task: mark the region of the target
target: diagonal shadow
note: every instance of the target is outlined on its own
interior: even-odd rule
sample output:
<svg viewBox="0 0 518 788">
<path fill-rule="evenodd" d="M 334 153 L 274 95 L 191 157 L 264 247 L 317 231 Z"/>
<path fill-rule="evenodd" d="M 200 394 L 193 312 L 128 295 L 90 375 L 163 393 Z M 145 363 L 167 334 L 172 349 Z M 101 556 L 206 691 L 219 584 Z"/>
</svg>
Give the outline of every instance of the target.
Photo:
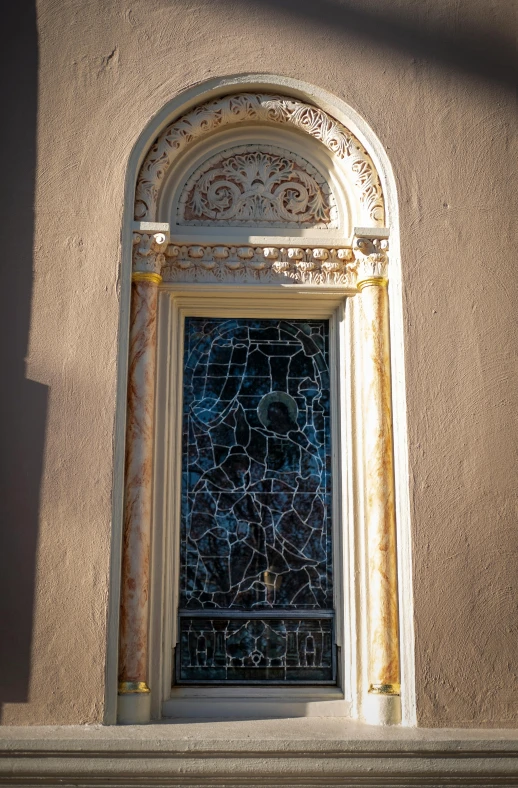
<svg viewBox="0 0 518 788">
<path fill-rule="evenodd" d="M 0 166 L 3 187 L 0 192 L 1 243 L 4 277 L 1 289 L 0 330 L 2 338 L 2 361 L 0 463 L 0 523 L 2 538 L 0 554 L 0 618 L 2 633 L 2 647 L 0 651 L 0 703 L 27 701 L 29 687 L 40 491 L 47 410 L 47 386 L 26 379 L 25 366 L 30 326 L 33 267 L 34 199 L 36 159 L 38 52 L 35 0 L 20 0 L 8 10 L 7 34 L 3 39 L 0 56 L 6 77 L 2 97 L 3 115 L 0 150 L 2 158 Z"/>
<path fill-rule="evenodd" d="M 369 8 L 363 0 L 242 0 L 243 7 L 267 8 L 269 14 L 294 16 L 298 21 L 306 20 L 310 29 L 328 31 L 380 46 L 380 54 L 391 51 L 406 53 L 420 62 L 426 61 L 490 83 L 497 83 L 508 89 L 515 89 L 517 60 L 512 15 L 509 11 L 510 36 L 506 37 L 504 31 L 498 31 L 496 24 L 479 26 L 471 20 L 469 3 L 459 5 L 459 21 L 455 24 L 451 15 L 458 10 L 454 4 L 447 12 L 434 4 L 417 4 L 414 18 L 387 0 Z M 236 3 L 228 0 L 220 0 L 219 6 L 227 5 L 229 14 L 235 13 Z M 426 13 L 426 18 L 418 18 L 418 12 Z"/>
</svg>

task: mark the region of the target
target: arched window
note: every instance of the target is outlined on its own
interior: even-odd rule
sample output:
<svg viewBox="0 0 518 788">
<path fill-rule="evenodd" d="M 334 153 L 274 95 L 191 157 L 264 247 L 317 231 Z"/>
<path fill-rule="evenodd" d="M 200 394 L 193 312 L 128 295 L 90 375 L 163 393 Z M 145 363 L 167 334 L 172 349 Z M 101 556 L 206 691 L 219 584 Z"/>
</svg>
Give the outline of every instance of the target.
<svg viewBox="0 0 518 788">
<path fill-rule="evenodd" d="M 401 672 L 398 585 L 389 320 L 387 200 L 373 156 L 364 139 L 327 111 L 293 94 L 243 89 L 199 101 L 174 115 L 147 152 L 139 170 L 135 191 L 119 660 L 120 718 L 136 721 L 154 716 L 183 716 L 211 703 L 257 704 L 314 704 L 313 713 L 351 714 L 380 722 L 399 721 Z M 408 536 L 399 536 L 400 564 Z"/>
</svg>

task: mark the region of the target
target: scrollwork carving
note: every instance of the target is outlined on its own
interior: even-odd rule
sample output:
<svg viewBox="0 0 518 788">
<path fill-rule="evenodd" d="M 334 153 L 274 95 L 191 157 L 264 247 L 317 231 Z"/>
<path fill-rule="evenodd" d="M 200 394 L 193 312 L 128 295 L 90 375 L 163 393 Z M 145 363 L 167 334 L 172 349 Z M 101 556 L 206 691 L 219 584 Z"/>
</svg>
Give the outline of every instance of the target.
<svg viewBox="0 0 518 788">
<path fill-rule="evenodd" d="M 195 170 L 183 188 L 178 205 L 177 216 L 178 224 L 209 226 L 214 225 L 268 225 L 277 227 L 296 226 L 322 228 L 336 227 L 334 200 L 329 187 L 322 175 L 306 160 L 287 151 L 270 146 L 261 148 L 249 145 L 239 147 L 213 157 Z"/>
<path fill-rule="evenodd" d="M 350 131 L 323 111 L 296 99 L 261 93 L 243 93 L 220 98 L 194 108 L 164 130 L 150 150 L 141 168 L 136 189 L 135 220 L 154 221 L 156 217 L 159 189 L 169 168 L 177 156 L 191 144 L 205 135 L 229 125 L 245 122 L 262 122 L 287 125 L 302 131 L 319 141 L 348 167 L 353 182 L 358 190 L 360 202 L 368 225 L 382 226 L 384 222 L 384 206 L 381 186 L 373 162 L 363 147 Z"/>
</svg>

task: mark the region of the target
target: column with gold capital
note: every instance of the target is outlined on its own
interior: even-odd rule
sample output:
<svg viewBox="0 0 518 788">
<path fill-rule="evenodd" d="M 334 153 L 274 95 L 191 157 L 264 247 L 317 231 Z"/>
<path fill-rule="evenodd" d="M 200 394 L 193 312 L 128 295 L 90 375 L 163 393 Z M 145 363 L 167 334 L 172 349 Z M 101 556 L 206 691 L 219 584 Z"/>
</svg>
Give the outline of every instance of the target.
<svg viewBox="0 0 518 788">
<path fill-rule="evenodd" d="M 368 596 L 368 658 L 367 673 L 368 691 L 364 705 L 365 718 L 378 724 L 398 723 L 401 717 L 396 535 L 390 360 L 388 283 L 388 241 L 375 231 L 370 235 L 357 235 L 355 242 L 357 285 L 360 295 L 362 366 L 363 442 L 365 492 L 365 512 Z"/>
<path fill-rule="evenodd" d="M 152 507 L 153 439 L 154 419 L 158 287 L 161 281 L 161 271 L 168 239 L 167 232 L 133 233 L 133 264 L 130 323 L 126 439 L 123 540 L 119 642 L 119 678 L 118 721 L 126 723 L 147 722 L 150 716 L 150 690 L 147 683 L 148 657 L 150 550 Z"/>
</svg>

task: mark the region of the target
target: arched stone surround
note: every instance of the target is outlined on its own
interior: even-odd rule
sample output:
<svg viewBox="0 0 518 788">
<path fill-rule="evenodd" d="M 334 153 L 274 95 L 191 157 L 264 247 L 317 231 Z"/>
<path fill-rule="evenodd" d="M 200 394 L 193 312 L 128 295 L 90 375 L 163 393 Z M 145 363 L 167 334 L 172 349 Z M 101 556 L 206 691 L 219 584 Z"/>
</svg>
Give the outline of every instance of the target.
<svg viewBox="0 0 518 788">
<path fill-rule="evenodd" d="M 268 246 L 254 250 L 253 262 L 264 258 L 272 283 L 290 267 L 293 281 L 305 282 L 298 275 L 303 269 L 326 271 L 342 277 L 332 281 L 349 294 L 362 293 L 361 330 L 364 359 L 371 359 L 371 381 L 363 386 L 363 408 L 370 413 L 371 435 L 377 435 L 364 461 L 364 472 L 377 483 L 371 486 L 365 521 L 371 574 L 368 585 L 376 590 L 377 600 L 369 600 L 371 694 L 395 701 L 399 688 L 399 662 L 394 497 L 392 458 L 392 418 L 390 408 L 390 387 L 387 282 L 388 263 L 383 192 L 372 159 L 356 137 L 326 112 L 300 100 L 278 95 L 250 92 L 225 96 L 199 105 L 168 125 L 151 147 L 140 170 L 136 188 L 135 208 L 132 325 L 130 345 L 126 489 L 126 519 L 123 555 L 121 634 L 121 702 L 140 702 L 147 693 L 145 664 L 148 659 L 146 633 L 149 627 L 149 573 L 148 569 L 151 513 L 154 412 L 151 392 L 155 375 L 156 293 L 168 265 L 183 258 L 188 264 L 219 257 L 223 265 L 237 261 L 244 265 L 253 257 L 245 251 L 222 246 L 207 246 L 193 253 L 193 246 L 178 249 L 166 225 L 157 223 L 160 190 L 177 155 L 224 126 L 253 122 L 293 126 L 327 147 L 347 171 L 360 199 L 362 227 L 356 231 L 354 249 L 346 244 L 341 248 L 326 246 L 307 248 Z M 325 286 L 331 283 L 323 278 L 307 280 L 311 286 Z M 363 376 L 364 382 L 369 381 L 369 368 Z"/>
<path fill-rule="evenodd" d="M 358 191 L 363 210 L 361 225 L 384 227 L 385 215 L 382 190 L 376 170 L 368 153 L 352 133 L 322 110 L 302 101 L 272 94 L 254 93 L 241 93 L 220 98 L 200 105 L 167 127 L 152 146 L 140 170 L 136 188 L 134 217 L 136 221 L 147 222 L 157 221 L 157 209 L 160 189 L 174 160 L 186 147 L 224 127 L 244 123 L 265 123 L 285 126 L 299 130 L 323 144 L 339 160 L 345 164 Z"/>
</svg>

